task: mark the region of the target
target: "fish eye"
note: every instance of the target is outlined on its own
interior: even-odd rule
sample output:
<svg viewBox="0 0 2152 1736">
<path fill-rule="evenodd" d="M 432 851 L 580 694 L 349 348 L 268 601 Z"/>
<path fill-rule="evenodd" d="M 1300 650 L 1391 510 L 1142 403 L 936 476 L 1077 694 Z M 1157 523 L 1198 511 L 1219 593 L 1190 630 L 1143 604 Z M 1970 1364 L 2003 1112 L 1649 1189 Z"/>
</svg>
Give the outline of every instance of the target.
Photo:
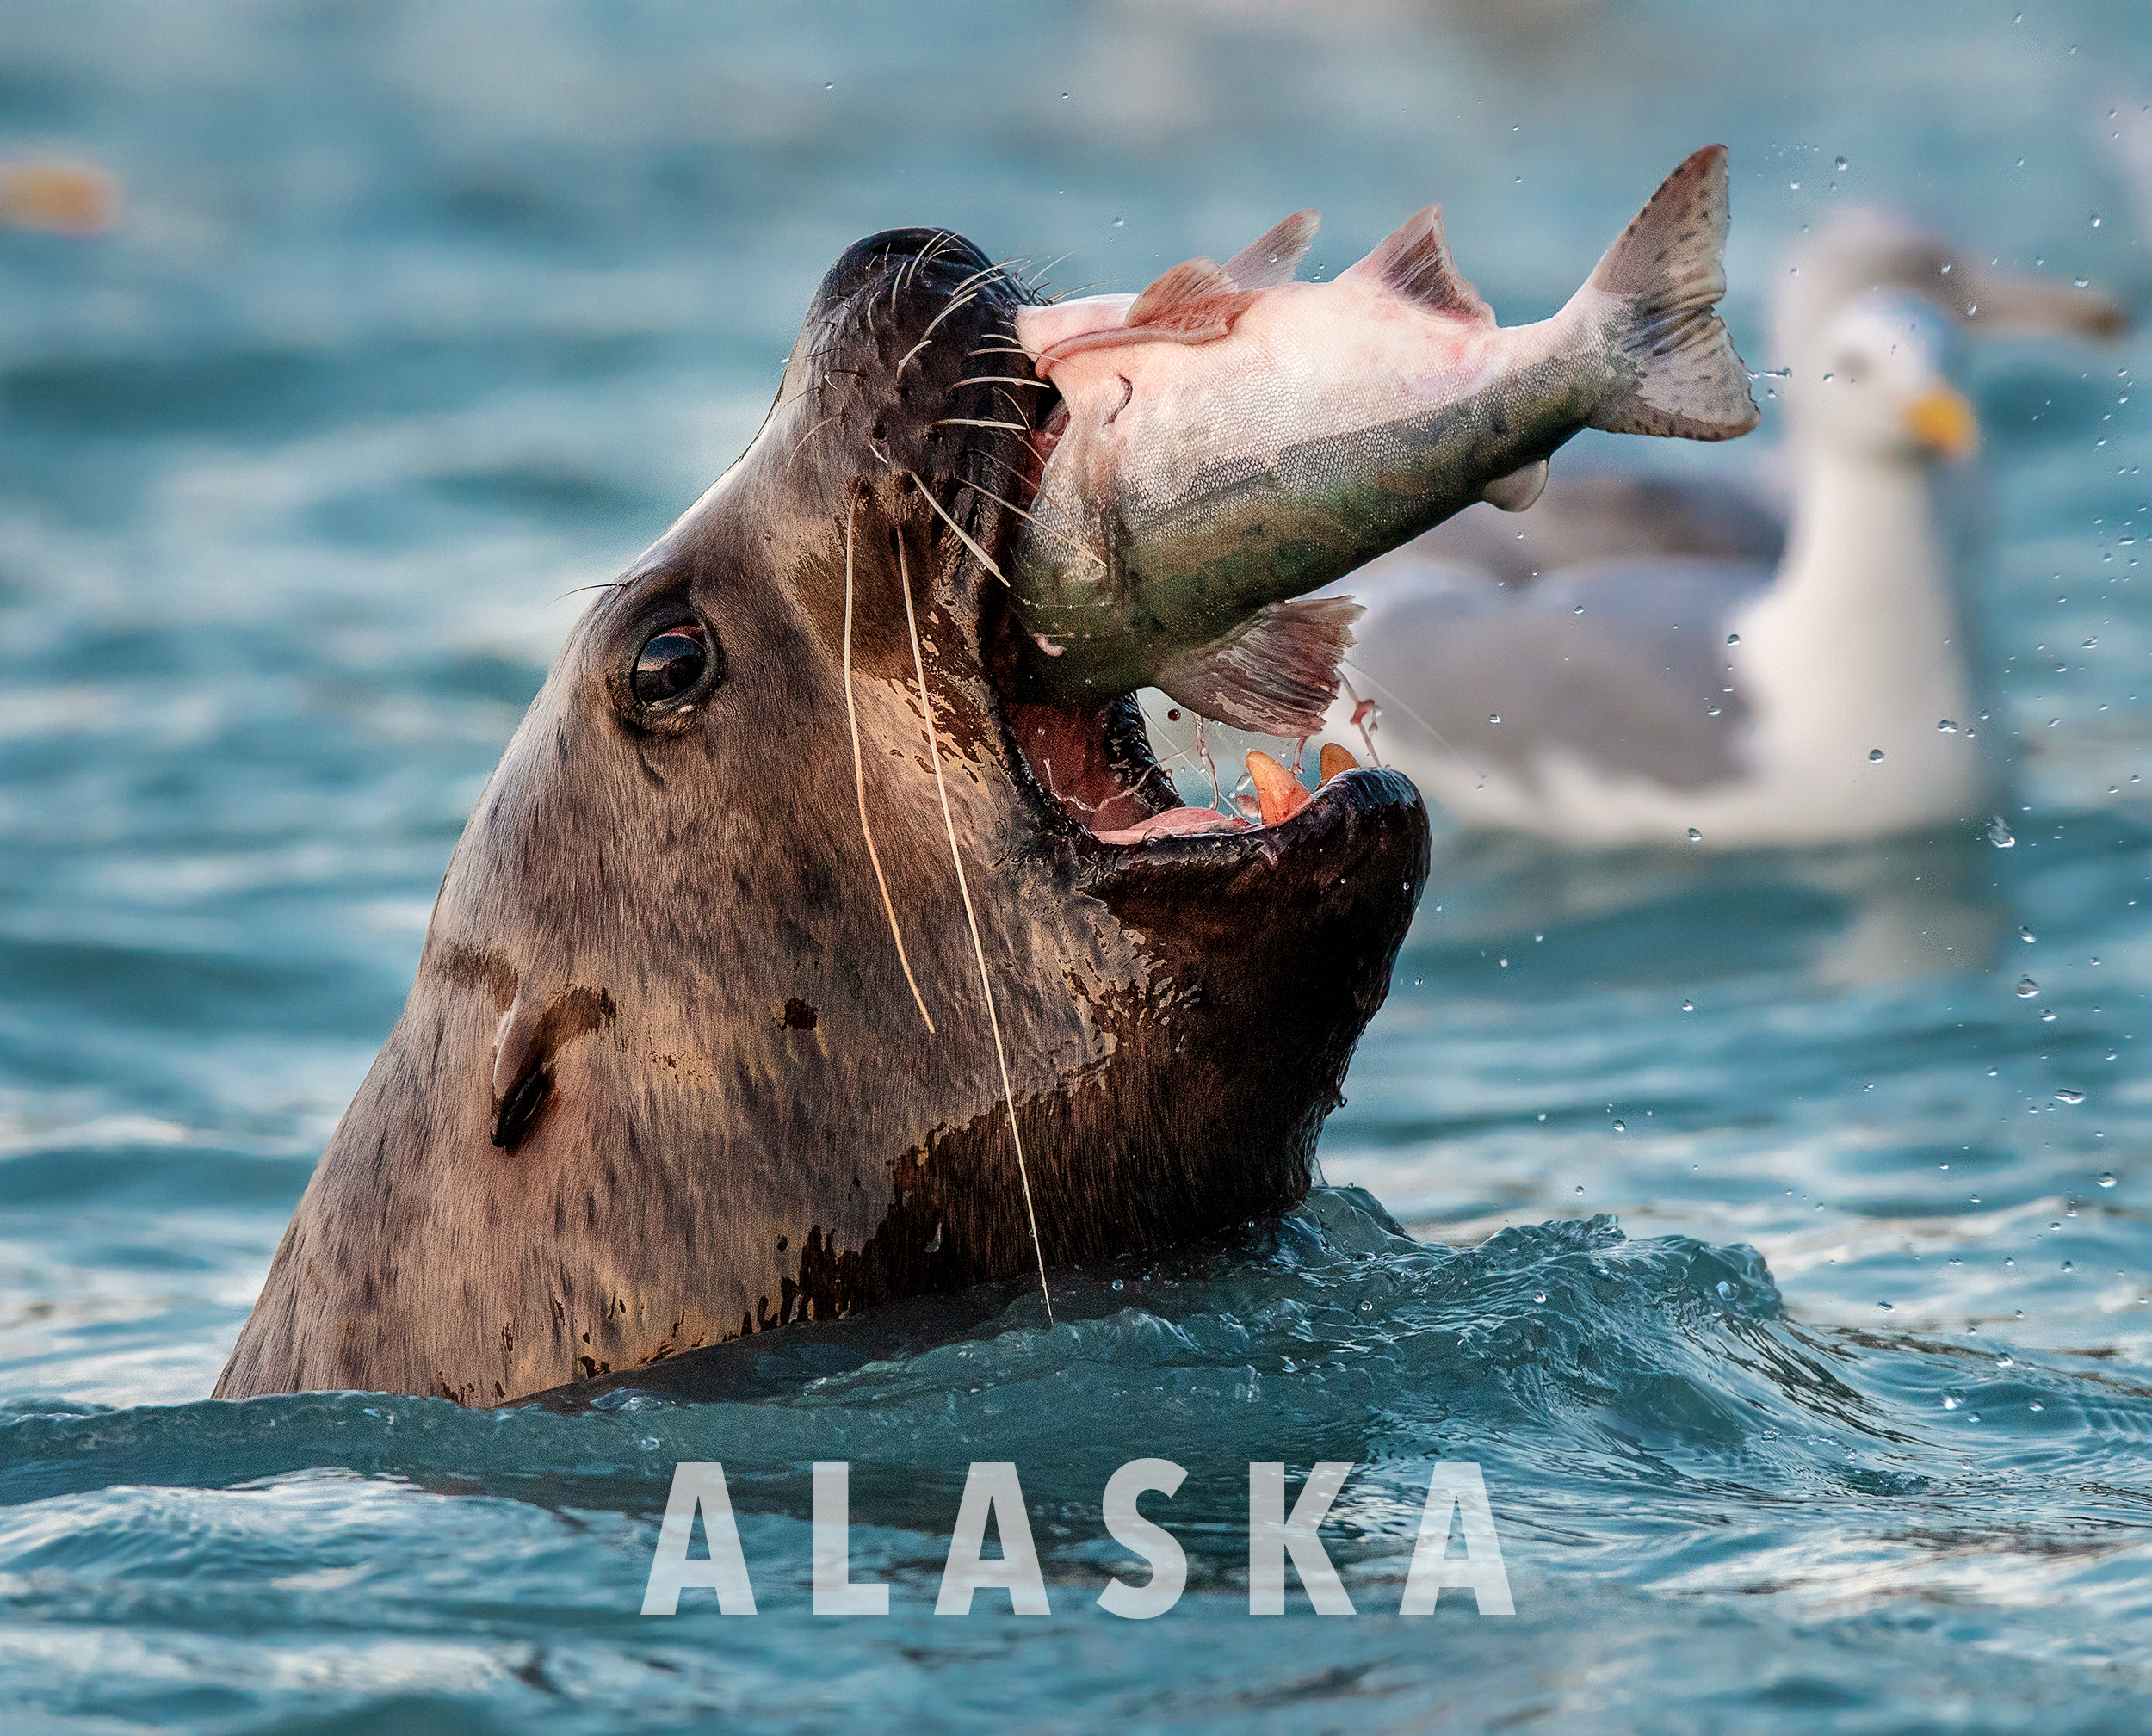
<svg viewBox="0 0 2152 1736">
<path fill-rule="evenodd" d="M 707 630 L 700 622 L 683 621 L 666 626 L 645 642 L 636 658 L 631 683 L 634 698 L 643 705 L 654 707 L 669 706 L 699 689 L 712 661 Z"/>
</svg>

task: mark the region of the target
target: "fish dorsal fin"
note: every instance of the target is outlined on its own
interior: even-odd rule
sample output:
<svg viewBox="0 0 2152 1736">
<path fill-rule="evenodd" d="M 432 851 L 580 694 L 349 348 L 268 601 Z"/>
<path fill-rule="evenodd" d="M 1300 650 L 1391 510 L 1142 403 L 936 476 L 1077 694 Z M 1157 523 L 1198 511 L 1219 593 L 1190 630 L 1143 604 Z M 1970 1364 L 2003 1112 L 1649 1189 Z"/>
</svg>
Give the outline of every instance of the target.
<svg viewBox="0 0 2152 1736">
<path fill-rule="evenodd" d="M 1239 315 L 1253 299 L 1252 293 L 1239 288 L 1222 267 L 1209 258 L 1196 258 L 1171 268 L 1144 289 L 1129 309 L 1123 325 L 1130 334 L 1170 335 L 1184 342 L 1198 342 L 1226 335 Z"/>
<path fill-rule="evenodd" d="M 1443 233 L 1439 206 L 1424 207 L 1345 275 L 1376 278 L 1400 295 L 1439 314 L 1489 326 L 1496 324 L 1493 311 L 1457 270 Z"/>
<path fill-rule="evenodd" d="M 1244 290 L 1258 290 L 1291 281 L 1320 225 L 1320 213 L 1308 208 L 1291 214 L 1229 260 L 1222 269 L 1236 287 Z"/>
</svg>

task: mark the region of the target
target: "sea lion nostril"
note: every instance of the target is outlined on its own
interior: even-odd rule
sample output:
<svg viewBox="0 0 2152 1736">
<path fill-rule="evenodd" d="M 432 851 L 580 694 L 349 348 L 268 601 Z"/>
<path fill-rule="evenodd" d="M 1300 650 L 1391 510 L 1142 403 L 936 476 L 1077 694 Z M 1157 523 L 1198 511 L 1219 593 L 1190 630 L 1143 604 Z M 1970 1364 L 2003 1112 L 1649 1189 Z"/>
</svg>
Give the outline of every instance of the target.
<svg viewBox="0 0 2152 1736">
<path fill-rule="evenodd" d="M 661 705 L 693 689 L 702 679 L 709 661 L 704 630 L 699 624 L 684 623 L 669 627 L 648 640 L 639 653 L 632 680 L 635 699 L 646 705 Z"/>
</svg>

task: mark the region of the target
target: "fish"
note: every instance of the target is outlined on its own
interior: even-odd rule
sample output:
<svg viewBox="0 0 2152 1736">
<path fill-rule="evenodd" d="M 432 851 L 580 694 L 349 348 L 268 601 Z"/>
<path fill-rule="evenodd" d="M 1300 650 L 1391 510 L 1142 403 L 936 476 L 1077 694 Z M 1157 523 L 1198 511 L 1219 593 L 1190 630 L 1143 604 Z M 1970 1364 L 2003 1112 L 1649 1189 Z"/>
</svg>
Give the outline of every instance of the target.
<svg viewBox="0 0 2152 1736">
<path fill-rule="evenodd" d="M 1436 205 L 1422 208 L 1359 262 L 1328 281 L 1295 281 L 1320 215 L 1299 211 L 1223 265 L 1203 257 L 1174 266 L 1141 291 L 1025 306 L 1016 313 L 1016 337 L 1037 380 L 1059 396 L 1036 413 L 1032 494 L 1006 579 L 1023 639 L 1023 670 L 1036 692 L 1057 700 L 1094 699 L 1155 687 L 1200 716 L 1290 740 L 1318 732 L 1360 609 L 1347 597 L 1308 596 L 1480 499 L 1514 512 L 1537 498 L 1554 451 L 1583 429 L 1715 441 L 1744 435 L 1759 421 L 1748 374 L 1718 315 L 1728 211 L 1727 150 L 1714 145 L 1694 153 L 1669 176 L 1561 311 L 1547 320 L 1506 329 L 1453 262 Z"/>
</svg>

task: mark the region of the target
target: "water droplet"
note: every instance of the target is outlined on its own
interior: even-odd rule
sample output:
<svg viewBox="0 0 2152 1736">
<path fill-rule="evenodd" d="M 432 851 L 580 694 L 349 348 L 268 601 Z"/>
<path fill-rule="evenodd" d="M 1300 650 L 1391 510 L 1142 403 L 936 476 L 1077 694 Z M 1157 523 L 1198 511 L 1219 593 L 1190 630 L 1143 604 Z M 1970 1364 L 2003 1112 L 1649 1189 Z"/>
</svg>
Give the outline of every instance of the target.
<svg viewBox="0 0 2152 1736">
<path fill-rule="evenodd" d="M 2036 940 L 2036 934 L 2027 926 L 2021 926 L 2019 933 L 2021 940 L 2029 944 L 2033 943 Z"/>
<path fill-rule="evenodd" d="M 1112 220 L 1112 226 L 1116 228 L 1124 227 L 1126 220 L 1124 217 L 1116 216 Z"/>
<path fill-rule="evenodd" d="M 1702 843 L 1702 834 L 1698 829 L 1692 827 L 1688 829 L 1687 833 L 1688 841 L 1693 844 Z"/>
<path fill-rule="evenodd" d="M 2099 641 L 2096 637 L 2087 637 L 2082 643 L 2082 648 L 2088 649 L 2096 648 Z"/>
<path fill-rule="evenodd" d="M 2003 816 L 1998 814 L 1992 817 L 1988 826 L 1987 836 L 1991 844 L 1999 849 L 2013 848 L 2016 840 Z"/>
<path fill-rule="evenodd" d="M 2007 1353 L 1996 1357 L 1996 1366 L 2005 1368 L 2014 1366 L 2014 1359 Z"/>
<path fill-rule="evenodd" d="M 1801 183 L 1797 181 L 1794 181 L 1790 183 L 1790 190 L 1799 191 Z"/>
<path fill-rule="evenodd" d="M 2096 229 L 2101 226 L 2102 220 L 2099 215 L 2095 213 L 2091 216 L 2090 220 L 2091 226 Z"/>
<path fill-rule="evenodd" d="M 2021 977 L 2016 986 L 2015 992 L 2018 997 L 2023 998 L 2031 998 L 2039 993 L 2038 985 L 2027 975 Z"/>
<path fill-rule="evenodd" d="M 1741 643 L 1741 635 L 1737 633 L 1730 633 L 1727 635 L 1726 643 L 1729 646 L 1737 645 Z"/>
<path fill-rule="evenodd" d="M 2054 1010 L 2050 1009 L 2043 1012 L 2041 1016 L 2041 1022 L 2055 1022 L 2057 1017 L 2057 1013 Z"/>
<path fill-rule="evenodd" d="M 1612 1130 L 1617 1133 L 1623 1133 L 1626 1131 L 1626 1125 L 1624 1120 L 1616 1119 L 1612 1123 Z"/>
<path fill-rule="evenodd" d="M 1584 605 L 1579 604 L 1574 607 L 1573 611 L 1574 615 L 1580 616 L 1583 615 L 1585 612 Z"/>
<path fill-rule="evenodd" d="M 1947 1411 L 1954 1411 L 1959 1408 L 1962 1401 L 1958 1397 L 1946 1395 L 1942 1400 L 1942 1407 Z"/>
<path fill-rule="evenodd" d="M 1694 1010 L 1694 1003 L 1691 1000 L 1685 1000 L 1681 1004 L 1681 1010 L 1686 1013 L 1692 1013 Z"/>
<path fill-rule="evenodd" d="M 824 89 L 826 90 L 833 90 L 834 87 L 833 81 L 830 81 L 825 83 Z"/>
<path fill-rule="evenodd" d="M 1868 757 L 1869 763 L 1872 764 L 1881 763 L 1884 757 L 1883 751 L 1879 748 L 1871 749 Z"/>
<path fill-rule="evenodd" d="M 1879 1300 L 1877 1305 L 1879 1311 L 1889 1312 L 1893 1312 L 1893 1305 L 1887 1300 Z"/>
<path fill-rule="evenodd" d="M 1499 714 L 1490 713 L 1488 716 L 1488 722 L 1492 725 L 1499 724 L 1500 720 Z"/>
<path fill-rule="evenodd" d="M 2112 1189 L 2117 1185 L 2117 1178 L 2111 1173 L 2103 1173 L 2098 1179 L 2098 1185 L 2104 1189 Z"/>
<path fill-rule="evenodd" d="M 1958 726 L 1953 720 L 1945 718 L 1939 721 L 1937 727 L 1938 732 L 1945 734 L 1953 734 L 1957 732 Z"/>
<path fill-rule="evenodd" d="M 1838 155 L 1834 160 L 1834 169 L 1838 171 L 1842 172 L 1847 168 L 1847 158 L 1843 155 Z"/>
<path fill-rule="evenodd" d="M 1533 1300 L 1535 1303 L 1543 1304 L 1547 1301 L 1547 1294 L 1543 1290 L 1534 1292 Z"/>
<path fill-rule="evenodd" d="M 2086 1093 L 2081 1090 L 2071 1088 L 2058 1088 L 2054 1094 L 2056 1100 L 2066 1104 L 2079 1104 L 2085 1101 Z"/>
<path fill-rule="evenodd" d="M 1370 1300 L 1362 1300 L 1358 1305 L 1359 1311 L 1364 1313 L 1373 1312 L 1374 1304 Z"/>
<path fill-rule="evenodd" d="M 2031 1412 L 2039 1412 L 2044 1411 L 2044 1407 L 2042 1401 L 2035 1399 L 2029 1402 L 2028 1408 Z"/>
<path fill-rule="evenodd" d="M 1722 1301 L 1732 1302 L 1735 1297 L 1736 1292 L 1729 1281 L 1721 1279 L 1715 1287 L 1716 1293 Z"/>
<path fill-rule="evenodd" d="M 2062 1263 L 2061 1270 L 2066 1272 L 2072 1271 L 2074 1268 L 2074 1262 L 2066 1259 Z"/>
</svg>

